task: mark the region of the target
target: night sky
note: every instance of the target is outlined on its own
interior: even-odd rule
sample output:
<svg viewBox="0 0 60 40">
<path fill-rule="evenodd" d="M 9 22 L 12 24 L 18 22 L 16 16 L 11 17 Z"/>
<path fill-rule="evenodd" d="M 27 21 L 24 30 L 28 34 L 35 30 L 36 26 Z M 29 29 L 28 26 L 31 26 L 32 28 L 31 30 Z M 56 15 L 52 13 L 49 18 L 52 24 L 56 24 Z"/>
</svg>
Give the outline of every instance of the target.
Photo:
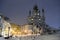
<svg viewBox="0 0 60 40">
<path fill-rule="evenodd" d="M 2 14 L 10 18 L 11 22 L 18 24 L 21 24 L 19 25 L 27 23 L 27 20 L 26 20 L 29 13 L 29 10 L 32 10 L 34 5 L 37 4 L 40 11 L 43 7 L 45 10 L 46 24 L 47 24 L 53 27 L 59 27 L 60 25 L 60 20 L 59 22 L 60 18 L 59 19 L 60 15 L 60 0 L 0 0 L 0 11 L 2 11 L 4 13 Z"/>
</svg>

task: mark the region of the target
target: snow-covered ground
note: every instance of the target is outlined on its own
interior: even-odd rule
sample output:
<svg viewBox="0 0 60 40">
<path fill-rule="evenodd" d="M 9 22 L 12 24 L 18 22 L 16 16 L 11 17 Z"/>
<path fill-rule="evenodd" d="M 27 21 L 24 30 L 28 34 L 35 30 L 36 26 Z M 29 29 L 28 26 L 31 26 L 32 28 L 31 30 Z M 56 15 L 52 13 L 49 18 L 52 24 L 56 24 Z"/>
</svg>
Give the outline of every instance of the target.
<svg viewBox="0 0 60 40">
<path fill-rule="evenodd" d="M 35 36 L 37 35 L 33 36 L 28 36 L 24 37 L 14 38 L 5 39 L 2 37 L 0 37 L 0 40 L 60 40 L 60 31 L 59 33 L 48 35 L 41 35 Z"/>
</svg>

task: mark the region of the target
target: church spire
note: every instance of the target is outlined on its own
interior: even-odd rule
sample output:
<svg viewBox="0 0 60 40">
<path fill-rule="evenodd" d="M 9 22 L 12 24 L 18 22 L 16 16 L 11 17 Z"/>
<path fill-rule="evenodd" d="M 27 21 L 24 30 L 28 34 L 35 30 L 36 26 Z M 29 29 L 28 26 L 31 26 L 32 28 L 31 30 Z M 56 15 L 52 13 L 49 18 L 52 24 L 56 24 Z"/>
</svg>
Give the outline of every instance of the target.
<svg viewBox="0 0 60 40">
<path fill-rule="evenodd" d="M 44 29 L 45 27 L 45 18 L 44 9 L 42 9 L 42 25 Z"/>
<path fill-rule="evenodd" d="M 29 10 L 29 17 L 31 17 L 31 10 Z"/>
<path fill-rule="evenodd" d="M 33 10 L 38 11 L 38 6 L 36 4 L 33 9 Z"/>
<path fill-rule="evenodd" d="M 42 9 L 42 17 L 45 22 L 45 20 L 44 9 Z"/>
</svg>

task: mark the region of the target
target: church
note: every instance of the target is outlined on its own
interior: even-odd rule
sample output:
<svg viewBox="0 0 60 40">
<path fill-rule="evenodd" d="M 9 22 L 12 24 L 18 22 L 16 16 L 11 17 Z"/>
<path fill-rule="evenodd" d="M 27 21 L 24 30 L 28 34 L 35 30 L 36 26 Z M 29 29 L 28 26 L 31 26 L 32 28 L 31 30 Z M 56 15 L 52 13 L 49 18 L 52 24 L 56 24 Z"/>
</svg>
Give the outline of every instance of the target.
<svg viewBox="0 0 60 40">
<path fill-rule="evenodd" d="M 27 20 L 28 20 L 28 24 L 31 25 L 35 25 L 36 27 L 42 29 L 40 28 L 45 28 L 45 18 L 44 9 L 42 8 L 41 12 L 36 4 L 35 7 L 34 5 L 32 12 L 30 9 L 29 14 Z M 41 16 L 41 14 L 42 14 L 42 15 Z"/>
</svg>

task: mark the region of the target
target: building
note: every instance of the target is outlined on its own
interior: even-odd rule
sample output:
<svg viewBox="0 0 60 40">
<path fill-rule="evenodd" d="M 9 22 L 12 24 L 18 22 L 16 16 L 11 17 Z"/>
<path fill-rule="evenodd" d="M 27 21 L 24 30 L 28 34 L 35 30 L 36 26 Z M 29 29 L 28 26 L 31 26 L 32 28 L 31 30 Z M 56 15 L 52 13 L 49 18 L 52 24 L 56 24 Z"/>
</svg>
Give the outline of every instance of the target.
<svg viewBox="0 0 60 40">
<path fill-rule="evenodd" d="M 8 23 L 9 18 L 2 15 L 0 15 L 0 35 L 4 37 L 5 37 L 11 36 L 10 29 L 11 31 L 11 26 L 9 22 Z"/>
<path fill-rule="evenodd" d="M 39 10 L 37 5 L 34 6 L 32 12 L 30 9 L 29 14 L 27 19 L 28 21 L 29 26 L 30 25 L 35 25 L 37 28 L 42 29 L 40 28 L 44 29 L 45 27 L 45 20 L 44 9 L 40 10 L 42 11 Z M 41 14 L 42 14 L 42 15 L 41 16 Z"/>
</svg>

